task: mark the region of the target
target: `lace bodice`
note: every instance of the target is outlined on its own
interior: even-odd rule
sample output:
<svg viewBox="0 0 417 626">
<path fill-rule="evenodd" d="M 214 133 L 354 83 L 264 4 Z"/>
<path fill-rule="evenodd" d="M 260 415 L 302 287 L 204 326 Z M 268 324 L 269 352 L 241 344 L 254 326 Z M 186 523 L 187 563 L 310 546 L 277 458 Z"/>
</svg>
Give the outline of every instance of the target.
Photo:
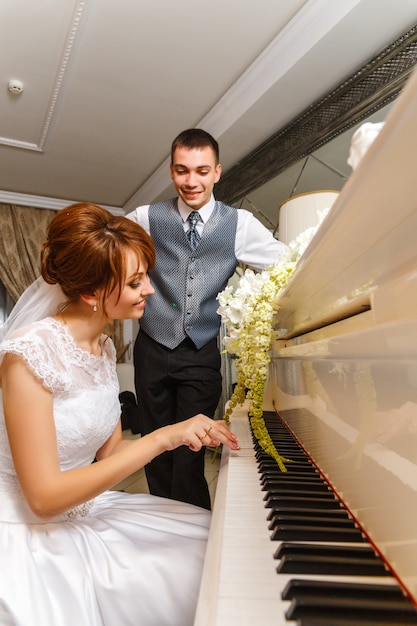
<svg viewBox="0 0 417 626">
<path fill-rule="evenodd" d="M 92 462 L 99 447 L 106 441 L 113 431 L 120 416 L 119 389 L 116 371 L 116 362 L 114 345 L 110 339 L 102 337 L 102 356 L 95 356 L 78 347 L 66 326 L 51 318 L 46 318 L 21 330 L 10 339 L 0 345 L 0 358 L 10 352 L 21 356 L 35 376 L 52 392 L 54 417 L 56 428 L 58 449 L 61 468 L 65 470 L 85 465 Z M 17 493 L 19 489 L 10 452 L 5 426 L 2 402 L 0 408 L 0 491 Z"/>
</svg>

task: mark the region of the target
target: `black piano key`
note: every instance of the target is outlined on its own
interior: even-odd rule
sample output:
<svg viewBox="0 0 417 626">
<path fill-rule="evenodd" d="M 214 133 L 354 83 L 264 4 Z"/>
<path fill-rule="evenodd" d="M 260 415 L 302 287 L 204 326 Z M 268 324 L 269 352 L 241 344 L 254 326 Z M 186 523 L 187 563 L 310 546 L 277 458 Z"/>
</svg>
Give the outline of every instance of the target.
<svg viewBox="0 0 417 626">
<path fill-rule="evenodd" d="M 319 526 L 325 528 L 329 527 L 338 528 L 356 528 L 355 523 L 347 517 L 339 517 L 341 518 L 321 516 L 298 515 L 294 512 L 291 514 L 275 514 L 268 527 L 271 531 L 283 524 L 288 525 L 296 525 L 300 524 L 306 526 Z"/>
<path fill-rule="evenodd" d="M 278 506 L 273 509 L 271 509 L 267 516 L 267 521 L 272 521 L 276 515 L 301 515 L 305 517 L 313 517 L 317 516 L 324 517 L 327 519 L 347 519 L 351 520 L 351 518 L 346 510 L 342 508 L 325 509 L 319 508 L 310 508 L 300 507 L 296 509 L 292 507 Z"/>
<path fill-rule="evenodd" d="M 289 441 L 284 441 L 279 437 L 271 438 L 275 444 L 278 449 L 279 445 L 279 452 L 285 455 L 289 455 L 294 453 L 297 454 L 301 454 L 306 457 L 304 450 L 297 444 Z M 255 453 L 262 455 L 266 454 L 264 450 L 260 447 L 258 443 L 255 443 Z"/>
<path fill-rule="evenodd" d="M 390 575 L 384 566 L 382 561 L 374 558 L 367 559 L 359 558 L 360 559 L 345 557 L 342 561 L 339 557 L 327 556 L 317 556 L 309 555 L 308 559 L 301 555 L 289 555 L 282 558 L 276 570 L 278 574 L 319 575 L 363 576 L 388 576 Z"/>
<path fill-rule="evenodd" d="M 314 467 L 314 465 L 305 453 L 305 451 L 297 445 L 285 444 L 278 438 L 273 442 L 281 455 L 286 457 L 289 461 L 288 465 L 292 465 L 293 462 L 308 463 Z M 254 454 L 258 462 L 266 462 L 272 457 L 255 441 L 254 448 Z"/>
<path fill-rule="evenodd" d="M 264 477 L 272 479 L 273 475 L 273 472 L 275 472 L 275 476 L 279 478 L 283 476 L 288 477 L 292 476 L 297 477 L 303 477 L 307 478 L 311 477 L 316 478 L 319 476 L 320 480 L 324 480 L 322 478 L 315 468 L 310 465 L 306 464 L 298 464 L 293 466 L 292 468 L 285 472 L 281 472 L 281 470 L 276 466 L 275 468 L 271 468 L 268 466 L 263 466 L 258 463 L 258 471 L 260 475 L 260 479 Z"/>
<path fill-rule="evenodd" d="M 259 469 L 264 472 L 268 471 L 272 471 L 278 473 L 283 473 L 287 475 L 295 471 L 301 471 L 307 473 L 318 473 L 318 469 L 307 460 L 302 460 L 302 459 L 286 464 L 286 471 L 284 472 L 278 467 L 276 461 L 270 457 L 262 456 L 262 458 L 258 458 L 257 461 Z"/>
<path fill-rule="evenodd" d="M 299 491 L 303 492 L 309 495 L 312 495 L 316 493 L 321 493 L 326 494 L 330 497 L 335 497 L 333 493 L 325 482 L 314 482 L 294 481 L 288 480 L 290 481 L 282 481 L 270 486 L 267 492 L 272 495 L 276 493 L 280 493 L 283 491 L 288 491 L 293 490 L 294 492 Z"/>
<path fill-rule="evenodd" d="M 260 491 L 264 492 L 264 496 L 263 499 L 266 500 L 270 497 L 279 497 L 281 494 L 287 496 L 293 496 L 297 497 L 304 496 L 309 499 L 314 498 L 318 498 L 322 500 L 334 500 L 339 501 L 331 490 L 319 484 L 308 484 L 297 482 L 293 483 L 289 482 L 286 484 L 275 484 L 271 485 L 267 483 L 264 485 L 260 485 Z"/>
<path fill-rule="evenodd" d="M 379 623 L 401 624 L 402 623 L 417 623 L 417 615 L 414 607 L 408 603 L 401 600 L 391 599 L 384 601 L 380 599 L 374 600 L 366 598 L 364 599 L 350 599 L 324 598 L 320 597 L 303 600 L 299 599 L 294 599 L 286 613 L 286 619 L 291 620 L 295 620 L 303 617 L 316 618 L 336 618 L 340 617 L 344 614 L 350 619 L 360 620 L 373 619 L 383 620 Z M 401 620 L 413 619 L 416 621 L 410 622 L 400 621 Z"/>
<path fill-rule="evenodd" d="M 262 466 L 262 471 L 266 474 L 271 473 L 279 476 L 282 475 L 287 476 L 294 473 L 298 472 L 310 475 L 310 474 L 322 476 L 319 471 L 311 462 L 299 462 L 295 461 L 290 463 L 286 466 L 286 471 L 284 472 L 279 468 L 276 462 L 269 457 L 266 456 L 256 460 L 258 467 Z"/>
<path fill-rule="evenodd" d="M 317 474 L 317 469 L 308 462 L 308 461 L 300 459 L 294 460 L 290 463 L 285 463 L 286 471 L 282 472 L 280 468 L 277 465 L 276 461 L 274 461 L 275 465 L 271 464 L 270 459 L 261 458 L 263 459 L 257 459 L 258 467 L 258 471 L 262 473 L 267 471 L 271 471 L 276 472 L 279 476 L 279 472 L 285 476 L 289 475 L 293 472 L 303 472 L 310 475 L 313 474 Z"/>
<path fill-rule="evenodd" d="M 294 471 L 283 473 L 279 470 L 275 470 L 273 471 L 269 470 L 263 472 L 260 478 L 261 485 L 269 482 L 273 483 L 276 481 L 281 482 L 285 480 L 291 481 L 302 480 L 309 482 L 317 482 L 323 480 L 318 472 L 306 472 Z"/>
<path fill-rule="evenodd" d="M 277 438 L 276 444 L 277 448 L 279 445 L 279 452 L 284 456 L 290 456 L 294 455 L 298 457 L 306 458 L 305 452 L 297 445 L 285 444 Z M 257 451 L 261 456 L 265 454 L 264 449 L 260 449 Z"/>
<path fill-rule="evenodd" d="M 274 559 L 280 559 L 289 554 L 297 555 L 301 555 L 307 558 L 311 555 L 330 556 L 336 556 L 341 559 L 349 557 L 368 559 L 373 558 L 380 560 L 373 549 L 368 543 L 357 545 L 340 545 L 330 544 L 308 543 L 300 543 L 282 542 L 278 547 L 274 555 Z"/>
<path fill-rule="evenodd" d="M 299 464 L 295 465 L 289 469 L 285 472 L 281 472 L 275 461 L 275 467 L 271 467 L 268 465 L 262 465 L 258 463 L 258 470 L 261 476 L 261 478 L 266 477 L 270 478 L 274 476 L 274 475 L 280 477 L 282 474 L 286 477 L 290 476 L 294 476 L 315 477 L 319 476 L 322 481 L 322 478 L 316 468 L 310 465 L 306 464 L 301 465 Z"/>
<path fill-rule="evenodd" d="M 293 507 L 294 509 L 308 507 L 326 509 L 334 509 L 343 508 L 340 503 L 336 498 L 317 497 L 319 496 L 312 497 L 301 495 L 296 496 L 285 494 L 273 494 L 265 502 L 265 508 L 273 508 L 277 506 Z"/>
<path fill-rule="evenodd" d="M 281 596 L 283 600 L 290 600 L 301 597 L 305 599 L 313 597 L 314 598 L 326 597 L 351 598 L 386 599 L 386 598 L 402 600 L 408 603 L 412 604 L 410 599 L 404 595 L 399 585 L 350 583 L 331 581 L 291 579 L 282 591 Z"/>
<path fill-rule="evenodd" d="M 322 616 L 315 618 L 311 616 L 302 616 L 296 620 L 296 626 L 386 626 L 402 626 L 406 624 L 415 624 L 417 623 L 411 615 L 397 616 L 394 622 L 389 615 L 385 618 L 385 616 L 368 617 L 364 619 L 360 619 L 356 616 L 350 618 L 343 613 L 337 616 L 326 617 Z"/>
<path fill-rule="evenodd" d="M 273 482 L 274 481 L 280 482 L 302 480 L 309 482 L 325 482 L 319 473 L 308 468 L 307 471 L 296 468 L 286 472 L 281 472 L 280 468 L 269 468 L 260 472 L 260 480 L 264 482 L 269 481 Z"/>
<path fill-rule="evenodd" d="M 315 467 L 310 460 L 305 454 L 304 452 L 300 453 L 297 452 L 297 458 L 289 461 L 288 465 L 286 465 L 286 469 L 291 466 L 292 467 L 296 464 L 304 465 L 308 465 L 312 467 Z M 272 457 L 266 453 L 260 446 L 257 450 L 255 447 L 255 457 L 258 462 L 267 465 L 271 465 L 271 461 L 276 463 Z M 279 444 L 275 444 L 280 447 L 281 452 L 281 446 Z M 288 456 L 292 453 L 288 452 Z"/>
<path fill-rule="evenodd" d="M 258 462 L 258 470 L 261 475 L 262 476 L 272 472 L 279 476 L 283 473 L 285 476 L 296 475 L 303 474 L 306 476 L 317 476 L 318 472 L 316 468 L 308 464 L 300 464 L 302 463 L 293 464 L 292 467 L 285 472 L 281 472 L 275 461 L 275 467 L 263 462 L 261 463 Z"/>
<path fill-rule="evenodd" d="M 331 527 L 311 526 L 300 524 L 281 524 L 273 530 L 271 537 L 272 541 L 300 541 L 345 542 L 356 542 L 365 541 L 359 528 L 341 528 Z"/>
<path fill-rule="evenodd" d="M 279 437 L 275 438 L 275 442 L 278 448 L 279 444 L 279 451 L 284 455 L 289 455 L 294 453 L 306 456 L 304 450 L 297 444 L 289 442 L 283 442 Z"/>
<path fill-rule="evenodd" d="M 283 448 L 290 449 L 294 449 L 303 450 L 299 443 L 293 439 L 291 435 L 286 434 L 282 431 L 273 431 L 273 429 L 269 429 L 269 433 L 272 440 L 279 443 Z M 256 441 L 255 446 L 260 444 Z"/>
<path fill-rule="evenodd" d="M 313 478 L 300 479 L 298 476 L 293 478 L 288 477 L 287 481 L 282 481 L 278 479 L 272 479 L 263 477 L 260 483 L 262 491 L 266 491 L 275 489 L 286 488 L 287 490 L 291 488 L 291 485 L 294 485 L 294 488 L 299 489 L 302 484 L 307 491 L 309 487 L 313 488 L 316 487 L 316 491 L 318 490 L 322 491 L 326 491 L 326 489 L 323 485 L 321 488 L 322 482 L 318 479 Z"/>
</svg>

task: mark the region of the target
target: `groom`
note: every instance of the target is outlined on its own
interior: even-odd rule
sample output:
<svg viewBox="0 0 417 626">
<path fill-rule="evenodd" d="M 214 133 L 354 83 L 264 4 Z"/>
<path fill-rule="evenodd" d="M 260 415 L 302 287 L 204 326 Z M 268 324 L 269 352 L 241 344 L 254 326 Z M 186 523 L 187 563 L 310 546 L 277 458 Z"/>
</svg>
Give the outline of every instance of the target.
<svg viewBox="0 0 417 626">
<path fill-rule="evenodd" d="M 172 144 L 170 170 L 178 197 L 137 208 L 127 216 L 145 228 L 153 238 L 156 250 L 156 264 L 150 275 L 156 293 L 148 301 L 134 348 L 135 382 L 142 423 L 142 436 L 160 427 L 202 413 L 213 417 L 221 395 L 222 385 L 218 339 L 220 317 L 217 313 L 217 294 L 223 290 L 240 262 L 258 270 L 277 261 L 286 248 L 248 211 L 229 206 L 213 198 L 213 189 L 221 175 L 218 142 L 203 129 L 188 129 L 179 134 Z M 209 491 L 204 475 L 204 448 L 197 454 L 183 446 L 156 458 L 145 467 L 149 488 L 152 494 L 191 503 L 207 509 L 211 508 Z"/>
</svg>

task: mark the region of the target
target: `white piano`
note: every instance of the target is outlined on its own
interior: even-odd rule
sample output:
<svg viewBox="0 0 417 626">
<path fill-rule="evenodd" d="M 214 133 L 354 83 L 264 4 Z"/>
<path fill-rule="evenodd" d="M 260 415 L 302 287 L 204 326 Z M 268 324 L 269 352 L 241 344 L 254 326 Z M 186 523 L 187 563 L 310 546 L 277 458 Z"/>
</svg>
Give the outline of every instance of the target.
<svg viewBox="0 0 417 626">
<path fill-rule="evenodd" d="M 269 384 L 264 407 L 282 421 L 339 498 L 385 566 L 388 577 L 277 574 L 278 560 L 273 558 L 280 541 L 271 541 L 271 533 L 245 405 L 234 412 L 231 426 L 240 438 L 240 452 L 223 451 L 213 516 L 195 626 L 257 626 L 293 624 L 339 624 L 339 621 L 286 617 L 291 601 L 280 597 L 290 578 L 397 585 L 413 604 L 417 604 L 417 74 L 412 75 L 381 132 L 345 186 L 302 259 L 281 300 L 281 310 L 275 321 L 282 334 L 272 347 Z M 417 623 L 417 613 L 408 621 L 349 621 L 349 611 L 339 617 L 341 623 Z"/>
</svg>

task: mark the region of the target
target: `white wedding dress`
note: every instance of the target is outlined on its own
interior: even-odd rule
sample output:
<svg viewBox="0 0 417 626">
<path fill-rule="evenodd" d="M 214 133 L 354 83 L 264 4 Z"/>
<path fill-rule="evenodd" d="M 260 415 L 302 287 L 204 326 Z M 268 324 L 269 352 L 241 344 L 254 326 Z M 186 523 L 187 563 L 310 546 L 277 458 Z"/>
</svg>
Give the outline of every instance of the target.
<svg viewBox="0 0 417 626">
<path fill-rule="evenodd" d="M 132 494 L 110 491 L 51 520 L 42 521 L 32 513 L 23 498 L 12 462 L 1 403 L 0 412 L 0 625 L 5 626 L 188 626 L 193 623 L 211 513 L 198 507 L 145 494 Z M 31 325 L 0 345 L 0 359 L 7 351 L 22 355 L 28 366 L 52 393 L 60 463 L 63 471 L 90 464 L 94 459 L 96 451 L 111 434 L 120 416 L 114 347 L 110 339 L 102 342 L 102 357 L 94 356 L 78 347 L 66 327 L 51 317 Z"/>
</svg>

